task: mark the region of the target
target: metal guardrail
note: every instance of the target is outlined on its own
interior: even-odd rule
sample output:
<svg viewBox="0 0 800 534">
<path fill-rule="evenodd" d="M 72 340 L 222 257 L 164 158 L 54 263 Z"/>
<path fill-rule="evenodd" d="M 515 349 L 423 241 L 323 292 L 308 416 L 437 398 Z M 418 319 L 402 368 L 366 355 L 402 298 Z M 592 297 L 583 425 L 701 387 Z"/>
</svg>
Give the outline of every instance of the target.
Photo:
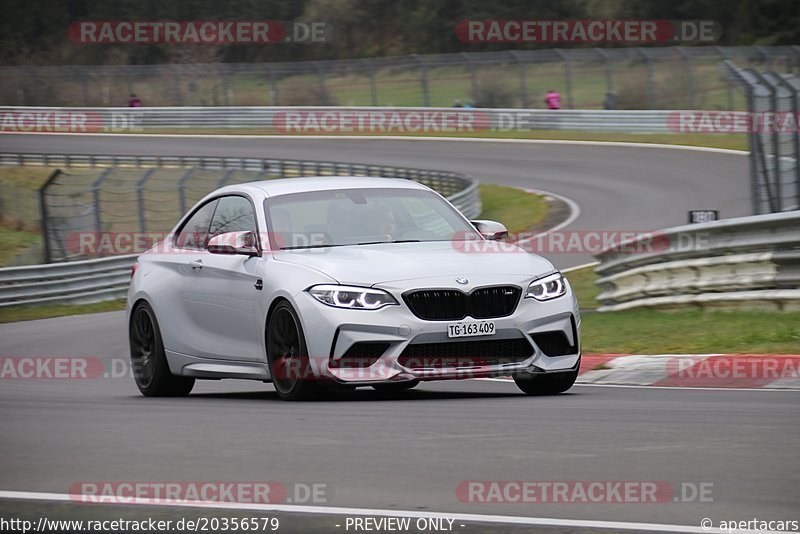
<svg viewBox="0 0 800 534">
<path fill-rule="evenodd" d="M 602 305 L 598 311 L 613 311 L 637 308 L 664 308 L 694 306 L 702 308 L 771 308 L 785 311 L 800 310 L 800 210 L 775 214 L 753 216 L 672 228 L 657 233 L 655 240 L 645 235 L 598 254 L 600 264 L 595 270 L 601 276 L 597 282 L 601 289 L 598 299 Z"/>
<path fill-rule="evenodd" d="M 130 269 L 135 260 L 136 254 L 98 259 L 63 263 L 5 268 L 0 270 L 0 308 L 21 304 L 40 304 L 69 302 L 76 303 L 83 303 L 122 298 L 126 294 L 130 279 Z"/>
<path fill-rule="evenodd" d="M 157 132 L 191 129 L 257 131 L 261 133 L 292 134 L 419 134 L 493 132 L 544 130 L 637 133 L 671 133 L 669 117 L 677 112 L 668 110 L 569 110 L 527 109 L 378 107 L 192 107 L 134 108 L 87 108 L 9 107 L 0 107 L 0 132 L 128 133 Z"/>
</svg>

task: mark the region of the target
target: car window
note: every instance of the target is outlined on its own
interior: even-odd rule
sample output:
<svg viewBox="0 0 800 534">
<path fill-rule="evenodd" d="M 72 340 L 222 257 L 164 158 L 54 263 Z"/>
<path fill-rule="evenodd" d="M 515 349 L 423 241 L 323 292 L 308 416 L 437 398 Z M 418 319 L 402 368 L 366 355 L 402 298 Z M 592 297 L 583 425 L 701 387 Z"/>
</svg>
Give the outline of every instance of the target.
<svg viewBox="0 0 800 534">
<path fill-rule="evenodd" d="M 279 249 L 381 243 L 397 241 L 443 241 L 473 239 L 478 237 L 473 228 L 461 217 L 455 209 L 440 197 L 429 191 L 404 188 L 357 189 L 327 190 L 288 194 L 270 198 L 265 201 L 268 222 L 273 249 Z"/>
<path fill-rule="evenodd" d="M 239 196 L 228 196 L 220 198 L 211 221 L 209 233 L 209 239 L 221 234 L 229 232 L 248 231 L 256 232 L 256 221 L 254 211 L 251 203 L 247 198 Z"/>
<path fill-rule="evenodd" d="M 201 250 L 204 249 L 208 240 L 208 232 L 212 217 L 218 201 L 216 199 L 207 203 L 198 209 L 187 221 L 178 232 L 176 244 L 179 248 L 197 249 Z"/>
</svg>

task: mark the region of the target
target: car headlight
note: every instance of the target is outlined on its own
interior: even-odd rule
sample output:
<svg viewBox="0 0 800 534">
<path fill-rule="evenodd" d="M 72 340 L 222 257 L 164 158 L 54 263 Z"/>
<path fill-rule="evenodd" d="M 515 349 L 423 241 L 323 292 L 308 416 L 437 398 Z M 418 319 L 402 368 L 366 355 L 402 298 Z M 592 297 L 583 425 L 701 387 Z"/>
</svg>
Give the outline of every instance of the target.
<svg viewBox="0 0 800 534">
<path fill-rule="evenodd" d="M 382 290 L 370 288 L 336 285 L 317 285 L 308 289 L 308 292 L 319 301 L 327 305 L 340 308 L 376 310 L 389 305 L 398 305 L 397 301 L 388 293 Z"/>
<path fill-rule="evenodd" d="M 525 294 L 525 298 L 532 298 L 539 301 L 547 301 L 562 296 L 566 293 L 567 287 L 566 280 L 560 272 L 555 273 L 533 281 L 529 286 Z"/>
</svg>

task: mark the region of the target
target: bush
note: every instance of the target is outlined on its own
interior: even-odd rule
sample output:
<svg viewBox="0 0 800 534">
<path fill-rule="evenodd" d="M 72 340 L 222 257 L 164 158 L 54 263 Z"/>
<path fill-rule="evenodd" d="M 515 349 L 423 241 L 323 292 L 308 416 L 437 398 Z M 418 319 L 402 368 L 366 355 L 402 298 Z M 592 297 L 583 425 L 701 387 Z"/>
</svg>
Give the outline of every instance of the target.
<svg viewBox="0 0 800 534">
<path fill-rule="evenodd" d="M 481 78 L 477 84 L 475 99 L 475 104 L 477 107 L 492 108 L 509 108 L 514 107 L 516 99 L 515 91 L 501 81 L 495 78 Z"/>
</svg>

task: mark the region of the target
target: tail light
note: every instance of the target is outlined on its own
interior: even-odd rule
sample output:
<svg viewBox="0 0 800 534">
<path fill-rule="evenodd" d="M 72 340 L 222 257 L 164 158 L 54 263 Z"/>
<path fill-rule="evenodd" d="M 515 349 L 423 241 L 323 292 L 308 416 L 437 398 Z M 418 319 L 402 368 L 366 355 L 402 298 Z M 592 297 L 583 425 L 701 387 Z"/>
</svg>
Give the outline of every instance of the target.
<svg viewBox="0 0 800 534">
<path fill-rule="evenodd" d="M 131 278 L 133 278 L 138 268 L 138 262 L 134 262 L 134 263 L 131 268 Z"/>
</svg>

